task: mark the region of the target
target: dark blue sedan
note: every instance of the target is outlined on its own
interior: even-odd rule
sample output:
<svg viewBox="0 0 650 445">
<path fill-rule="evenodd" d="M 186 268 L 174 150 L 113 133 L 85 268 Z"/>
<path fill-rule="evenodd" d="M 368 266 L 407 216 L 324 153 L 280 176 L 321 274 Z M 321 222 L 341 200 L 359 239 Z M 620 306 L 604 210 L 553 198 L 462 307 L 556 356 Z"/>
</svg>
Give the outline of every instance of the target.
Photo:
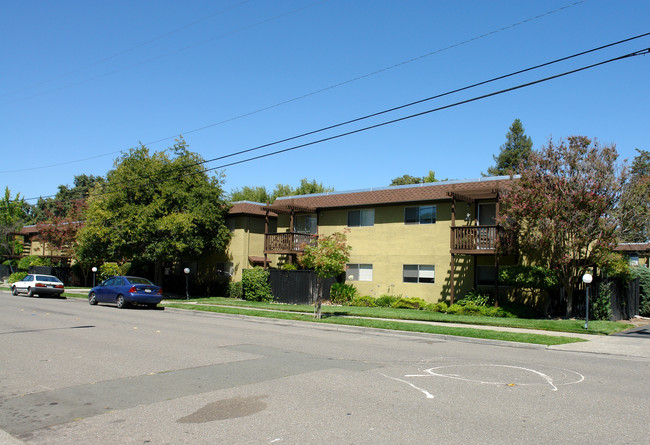
<svg viewBox="0 0 650 445">
<path fill-rule="evenodd" d="M 89 304 L 94 306 L 98 303 L 111 303 L 116 304 L 118 308 L 123 308 L 129 304 L 145 305 L 151 308 L 155 308 L 158 303 L 162 300 L 163 296 L 161 287 L 155 285 L 147 279 L 138 277 L 124 276 L 116 276 L 108 279 L 99 285 L 91 289 L 88 296 Z"/>
</svg>

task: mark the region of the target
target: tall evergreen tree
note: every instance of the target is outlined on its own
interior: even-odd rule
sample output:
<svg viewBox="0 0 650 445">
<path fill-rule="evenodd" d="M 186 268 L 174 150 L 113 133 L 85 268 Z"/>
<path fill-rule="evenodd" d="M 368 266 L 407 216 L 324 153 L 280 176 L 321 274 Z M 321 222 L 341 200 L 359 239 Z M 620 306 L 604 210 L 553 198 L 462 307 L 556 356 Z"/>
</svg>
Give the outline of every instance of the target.
<svg viewBox="0 0 650 445">
<path fill-rule="evenodd" d="M 525 134 L 524 127 L 519 119 L 515 119 L 506 136 L 506 142 L 500 148 L 499 156 L 492 156 L 497 165 L 488 168 L 487 172 L 487 176 L 497 176 L 521 173 L 522 168 L 527 165 L 529 156 L 532 150 L 533 143 L 531 138 Z"/>
</svg>

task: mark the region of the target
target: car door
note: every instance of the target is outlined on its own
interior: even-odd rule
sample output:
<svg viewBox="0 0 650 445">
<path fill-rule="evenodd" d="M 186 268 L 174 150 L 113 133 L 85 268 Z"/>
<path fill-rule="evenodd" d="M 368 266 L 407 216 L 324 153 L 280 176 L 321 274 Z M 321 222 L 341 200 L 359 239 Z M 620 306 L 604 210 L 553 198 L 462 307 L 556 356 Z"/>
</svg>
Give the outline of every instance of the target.
<svg viewBox="0 0 650 445">
<path fill-rule="evenodd" d="M 115 280 L 114 276 L 113 278 L 108 279 L 102 283 L 100 285 L 96 290 L 96 297 L 98 302 L 109 302 L 113 301 L 110 296 L 110 290 Z"/>
<path fill-rule="evenodd" d="M 26 293 L 28 288 L 33 288 L 34 284 L 34 276 L 30 274 L 29 273 L 26 277 L 21 280 L 15 283 L 16 288 L 19 292 Z"/>
<path fill-rule="evenodd" d="M 117 298 L 119 294 L 124 292 L 123 287 L 125 286 L 125 282 L 124 278 L 120 277 L 114 277 L 114 281 L 111 284 L 109 292 L 110 292 L 110 302 L 116 302 Z"/>
</svg>

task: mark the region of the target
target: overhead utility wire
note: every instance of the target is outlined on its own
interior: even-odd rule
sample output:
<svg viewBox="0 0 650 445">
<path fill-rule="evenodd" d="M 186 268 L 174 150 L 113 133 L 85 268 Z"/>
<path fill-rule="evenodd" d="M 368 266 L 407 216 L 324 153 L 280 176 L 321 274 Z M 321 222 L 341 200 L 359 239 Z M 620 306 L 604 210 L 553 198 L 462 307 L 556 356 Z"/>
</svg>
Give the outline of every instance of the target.
<svg viewBox="0 0 650 445">
<path fill-rule="evenodd" d="M 597 67 L 607 64 L 636 56 L 650 54 L 650 48 L 641 50 L 565 72 L 490 93 L 421 112 L 373 125 L 306 143 L 238 161 L 213 167 L 197 172 L 188 173 L 166 178 L 165 181 L 179 179 L 186 176 L 191 176 L 205 173 L 205 172 L 237 165 L 307 147 L 329 141 L 396 123 L 435 112 L 458 106 L 481 100 L 517 90 Z M 105 194 L 128 190 L 137 187 L 137 185 L 116 190 L 109 190 L 101 194 Z"/>
<path fill-rule="evenodd" d="M 406 116 L 363 128 L 336 135 L 318 140 L 266 154 L 206 169 L 205 171 L 209 171 L 240 164 L 267 157 L 302 148 L 347 136 L 399 122 L 465 104 L 488 98 L 555 79 L 620 60 L 637 56 L 650 54 L 650 48 L 646 48 L 638 51 L 604 61 L 541 79 L 473 98 Z"/>
<path fill-rule="evenodd" d="M 226 119 L 218 122 L 193 129 L 144 143 L 143 145 L 151 145 L 168 140 L 175 139 L 180 134 L 190 134 L 256 114 L 333 89 L 407 64 L 463 45 L 489 36 L 560 11 L 585 2 L 582 0 L 573 3 L 521 21 L 481 35 L 451 45 L 389 66 L 330 86 L 262 108 Z M 6 171 L 0 171 L 0 173 L 10 173 L 42 169 L 95 159 L 101 157 L 121 152 L 122 150 L 115 151 L 81 159 L 39 167 L 34 167 L 25 169 Z"/>
<path fill-rule="evenodd" d="M 283 17 L 303 10 L 311 7 L 319 3 L 322 3 L 329 0 L 319 0 L 319 1 L 278 15 L 229 32 L 223 33 L 219 35 L 202 41 L 187 45 L 183 47 L 124 67 L 118 68 L 112 71 L 92 77 L 81 80 L 70 84 L 48 90 L 22 99 L 29 99 L 65 89 L 108 76 L 164 58 L 177 53 L 182 52 L 187 50 L 224 37 L 241 32 L 254 27 L 279 19 Z M 20 101 L 18 99 L 4 102 L 0 105 L 4 105 Z"/>
<path fill-rule="evenodd" d="M 236 4 L 223 9 L 164 33 L 145 41 L 107 56 L 83 66 L 74 69 L 59 75 L 19 89 L 0 94 L 0 98 L 12 94 L 24 91 L 67 76 L 103 63 L 107 61 L 150 44 L 156 41 L 196 25 L 218 15 L 220 15 L 246 3 L 251 0 L 244 0 Z"/>
<path fill-rule="evenodd" d="M 584 55 L 628 42 L 643 37 L 649 36 L 650 32 L 646 33 L 577 53 L 513 72 L 460 88 L 405 104 L 360 117 L 304 133 L 251 148 L 231 153 L 185 166 L 172 171 L 176 171 L 191 168 L 195 166 L 217 161 L 240 155 L 301 138 L 368 119 L 433 100 L 500 80 L 501 80 L 561 62 Z M 138 179 L 141 181 L 146 181 L 150 179 L 154 179 L 156 175 Z"/>
</svg>

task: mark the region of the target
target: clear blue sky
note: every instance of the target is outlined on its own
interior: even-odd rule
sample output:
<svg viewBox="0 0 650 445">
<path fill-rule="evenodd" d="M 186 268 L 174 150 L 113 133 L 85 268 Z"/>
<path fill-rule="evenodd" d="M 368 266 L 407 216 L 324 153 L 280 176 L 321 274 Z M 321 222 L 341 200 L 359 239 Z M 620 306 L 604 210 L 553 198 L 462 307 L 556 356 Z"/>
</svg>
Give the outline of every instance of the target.
<svg viewBox="0 0 650 445">
<path fill-rule="evenodd" d="M 173 137 L 183 133 L 192 150 L 209 159 L 279 140 L 424 98 L 650 31 L 650 4 L 647 0 L 439 1 L 327 0 L 122 1 L 24 1 L 2 3 L 3 25 L 0 31 L 0 127 L 1 131 L 0 186 L 28 198 L 55 194 L 60 183 L 72 185 L 75 174 L 105 175 L 120 152 L 143 142 L 154 151 L 173 145 Z M 273 187 L 278 183 L 297 185 L 304 176 L 341 191 L 386 186 L 392 178 L 406 174 L 422 176 L 433 170 L 440 179 L 478 178 L 491 164 L 513 120 L 519 117 L 537 149 L 552 139 L 576 135 L 594 137 L 604 144 L 615 143 L 622 158 L 634 158 L 636 148 L 649 150 L 650 59 L 649 55 L 619 61 L 552 81 L 283 154 L 226 168 L 225 191 L 247 185 Z M 254 152 L 261 154 L 475 97 L 650 47 L 650 36 L 619 46 L 342 128 Z M 251 156 L 246 155 L 208 164 L 211 168 Z"/>
</svg>

